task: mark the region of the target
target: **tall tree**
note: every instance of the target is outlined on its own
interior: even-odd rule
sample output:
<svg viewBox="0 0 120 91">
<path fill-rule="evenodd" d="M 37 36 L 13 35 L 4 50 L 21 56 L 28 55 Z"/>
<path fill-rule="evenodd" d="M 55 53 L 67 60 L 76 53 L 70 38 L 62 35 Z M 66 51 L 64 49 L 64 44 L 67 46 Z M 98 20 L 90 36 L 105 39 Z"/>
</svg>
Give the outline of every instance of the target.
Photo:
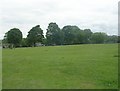
<svg viewBox="0 0 120 91">
<path fill-rule="evenodd" d="M 22 39 L 22 33 L 18 28 L 15 28 L 11 29 L 7 32 L 5 36 L 7 40 L 7 42 L 14 46 L 14 47 L 19 46 Z"/>
<path fill-rule="evenodd" d="M 63 38 L 63 34 L 61 30 L 57 24 L 52 22 L 51 22 L 48 27 L 46 34 L 47 41 L 48 45 L 58 45 L 62 44 Z"/>
<path fill-rule="evenodd" d="M 118 36 L 118 43 L 120 43 L 120 36 Z"/>
<path fill-rule="evenodd" d="M 107 35 L 106 43 L 118 43 L 118 36 L 116 35 L 109 35 L 108 37 Z"/>
<path fill-rule="evenodd" d="M 37 42 L 42 43 L 43 37 L 44 39 L 43 31 L 40 27 L 40 25 L 38 25 L 34 27 L 28 32 L 27 39 L 29 46 L 36 46 L 36 44 Z"/>
<path fill-rule="evenodd" d="M 9 43 L 7 41 L 7 32 L 6 32 L 2 41 L 3 44 Z"/>
<path fill-rule="evenodd" d="M 105 43 L 106 37 L 107 39 L 107 34 L 105 33 L 99 32 L 95 32 L 97 33 L 93 33 L 91 37 L 92 44 L 93 43 L 98 43 L 96 44 Z"/>
<path fill-rule="evenodd" d="M 28 47 L 27 40 L 26 38 L 22 38 L 21 45 L 23 47 Z"/>
<path fill-rule="evenodd" d="M 67 44 L 77 44 L 82 43 L 83 39 L 83 31 L 78 28 L 80 27 L 74 26 L 66 25 L 68 26 L 64 26 L 62 30 L 64 34 L 64 43 Z"/>
<path fill-rule="evenodd" d="M 91 39 L 92 31 L 89 29 L 84 29 L 84 43 L 87 44 L 91 42 L 90 39 Z"/>
</svg>

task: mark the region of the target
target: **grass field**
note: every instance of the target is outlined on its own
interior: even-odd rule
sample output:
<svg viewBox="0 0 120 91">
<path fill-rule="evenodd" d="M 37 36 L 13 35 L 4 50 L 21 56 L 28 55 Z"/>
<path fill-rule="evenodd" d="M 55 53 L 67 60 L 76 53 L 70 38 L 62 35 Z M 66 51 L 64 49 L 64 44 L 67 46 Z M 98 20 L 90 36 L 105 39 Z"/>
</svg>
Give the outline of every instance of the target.
<svg viewBox="0 0 120 91">
<path fill-rule="evenodd" d="M 0 44 L 0 91 L 2 88 L 2 46 Z M 0 42 L 1 42 L 1 41 L 0 40 Z"/>
<path fill-rule="evenodd" d="M 18 48 L 14 50 L 15 49 L 3 49 L 3 88 L 13 88 L 18 89 L 23 88 L 50 89 L 65 89 L 110 89 L 117 88 L 118 78 L 118 45 L 116 44 L 85 44 L 87 45 L 82 45 L 62 46 L 51 46 L 47 47 L 47 46 L 43 47 L 29 48 Z"/>
</svg>

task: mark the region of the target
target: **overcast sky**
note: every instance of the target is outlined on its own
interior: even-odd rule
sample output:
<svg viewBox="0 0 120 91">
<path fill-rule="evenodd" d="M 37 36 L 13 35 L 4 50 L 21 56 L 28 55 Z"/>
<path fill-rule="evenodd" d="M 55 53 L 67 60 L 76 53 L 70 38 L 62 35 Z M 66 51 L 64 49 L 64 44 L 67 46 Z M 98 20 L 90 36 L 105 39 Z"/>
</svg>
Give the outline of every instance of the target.
<svg viewBox="0 0 120 91">
<path fill-rule="evenodd" d="M 14 28 L 15 27 L 20 29 L 23 33 L 23 34 L 25 38 L 27 34 L 30 29 L 35 26 L 38 25 L 44 30 L 44 34 L 45 33 L 49 23 L 52 22 L 56 22 L 59 26 L 61 28 L 66 25 L 76 25 L 81 29 L 90 29 L 94 32 L 104 32 L 111 35 L 118 34 L 118 0 L 1 0 L 0 3 L 0 39 L 3 38 L 4 34 L 12 28 Z"/>
</svg>

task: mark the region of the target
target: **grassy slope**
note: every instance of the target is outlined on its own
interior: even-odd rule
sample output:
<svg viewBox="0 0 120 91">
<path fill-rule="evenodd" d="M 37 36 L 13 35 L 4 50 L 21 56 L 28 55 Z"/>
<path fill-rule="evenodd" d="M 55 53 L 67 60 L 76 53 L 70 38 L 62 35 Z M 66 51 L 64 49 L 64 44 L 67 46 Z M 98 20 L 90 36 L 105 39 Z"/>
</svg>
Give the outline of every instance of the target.
<svg viewBox="0 0 120 91">
<path fill-rule="evenodd" d="M 0 45 L 0 91 L 2 88 L 2 47 Z"/>
<path fill-rule="evenodd" d="M 3 52 L 3 88 L 41 88 L 39 89 L 48 88 L 65 88 L 69 89 L 74 88 L 81 88 L 79 89 L 91 88 L 95 89 L 96 88 L 117 88 L 117 84 L 118 62 L 118 58 L 114 56 L 119 54 L 117 54 L 118 47 L 117 49 L 117 44 L 104 44 L 94 45 L 90 44 L 92 45 L 84 45 L 64 46 L 58 46 L 30 48 L 23 48 L 12 50 L 8 49 L 4 49 Z"/>
</svg>

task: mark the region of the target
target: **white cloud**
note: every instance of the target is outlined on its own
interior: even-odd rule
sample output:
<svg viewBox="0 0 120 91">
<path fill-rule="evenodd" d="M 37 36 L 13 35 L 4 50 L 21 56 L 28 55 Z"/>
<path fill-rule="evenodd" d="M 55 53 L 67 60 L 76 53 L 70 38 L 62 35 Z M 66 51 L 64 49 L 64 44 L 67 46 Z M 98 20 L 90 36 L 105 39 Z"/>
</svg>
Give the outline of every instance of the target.
<svg viewBox="0 0 120 91">
<path fill-rule="evenodd" d="M 44 31 L 45 34 L 46 30 L 46 29 L 49 23 L 52 22 L 56 22 L 60 27 L 61 28 L 65 25 L 76 25 L 80 27 L 82 29 L 89 28 L 94 32 L 98 31 L 105 32 L 109 34 L 117 34 L 118 30 L 117 28 L 118 22 L 117 16 L 118 0 L 3 0 L 1 1 L 0 10 L 1 10 L 0 14 L 1 16 L 0 21 L 2 21 L 0 25 L 1 25 L 0 38 L 3 38 L 4 33 L 11 29 L 11 28 L 16 27 L 20 29 L 23 33 L 25 38 L 26 36 L 28 31 L 33 27 L 38 24 L 40 24 L 41 27 Z"/>
</svg>

